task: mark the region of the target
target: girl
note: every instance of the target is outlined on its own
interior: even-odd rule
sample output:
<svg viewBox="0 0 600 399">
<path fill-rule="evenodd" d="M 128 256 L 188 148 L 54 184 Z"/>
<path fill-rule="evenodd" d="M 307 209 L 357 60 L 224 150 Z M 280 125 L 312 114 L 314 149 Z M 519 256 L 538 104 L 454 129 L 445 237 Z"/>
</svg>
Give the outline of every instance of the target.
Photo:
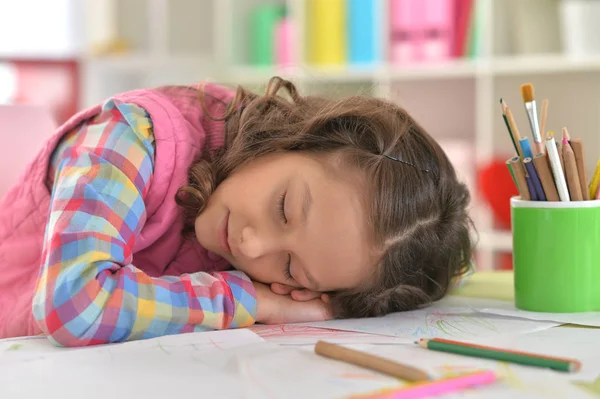
<svg viewBox="0 0 600 399">
<path fill-rule="evenodd" d="M 276 77 L 269 82 L 265 95 L 258 96 L 238 87 L 236 94 L 214 84 L 133 91 L 116 96 L 76 115 L 63 125 L 28 167 L 20 181 L 0 203 L 0 337 L 45 334 L 58 346 L 79 346 L 138 339 L 209 329 L 243 328 L 254 323 L 284 323 L 323 320 L 333 317 L 365 317 L 412 309 L 445 296 L 452 279 L 461 275 L 471 260 L 470 221 L 466 211 L 470 196 L 440 147 L 401 107 L 378 99 L 357 96 L 334 100 L 301 96 L 292 83 Z"/>
</svg>

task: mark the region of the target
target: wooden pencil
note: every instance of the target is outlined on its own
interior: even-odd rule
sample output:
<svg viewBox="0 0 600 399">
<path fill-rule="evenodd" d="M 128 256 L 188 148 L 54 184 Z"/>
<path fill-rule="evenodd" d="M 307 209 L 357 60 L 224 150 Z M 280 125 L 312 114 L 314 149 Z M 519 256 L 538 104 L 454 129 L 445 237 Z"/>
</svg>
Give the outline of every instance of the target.
<svg viewBox="0 0 600 399">
<path fill-rule="evenodd" d="M 547 158 L 547 154 L 545 152 L 544 154 L 540 153 L 533 158 L 533 162 L 535 167 L 537 171 L 543 187 L 545 193 L 547 201 L 560 201 L 555 183 L 549 166 L 549 162 Z"/>
<path fill-rule="evenodd" d="M 544 142 L 547 136 L 545 129 L 546 129 L 546 124 L 548 112 L 548 107 L 549 103 L 548 99 L 544 99 L 542 103 L 541 119 L 540 126 L 540 133 L 542 137 L 542 138 Z"/>
<path fill-rule="evenodd" d="M 513 137 L 513 139 L 516 144 L 518 149 L 518 153 L 521 158 L 521 160 L 524 159 L 524 155 L 520 144 L 521 137 L 516 123 L 513 116 L 512 112 L 508 106 L 506 106 L 506 115 L 510 127 L 510 131 Z"/>
<path fill-rule="evenodd" d="M 507 108 L 507 106 L 501 97 L 500 101 L 502 112 L 503 119 L 505 123 L 508 132 L 514 147 L 517 154 L 517 155 L 521 155 L 520 153 L 520 149 L 516 142 L 511 129 L 506 112 Z"/>
<path fill-rule="evenodd" d="M 582 142 L 580 138 L 575 138 L 577 139 L 571 140 L 571 146 L 574 152 L 580 184 L 582 192 L 583 200 L 590 200 L 589 190 L 587 188 L 588 182 L 588 178 L 585 163 L 585 155 Z"/>
<path fill-rule="evenodd" d="M 532 198 L 530 193 L 525 174 L 524 168 L 521 162 L 521 158 L 519 156 L 515 156 L 507 161 L 507 164 L 513 175 L 517 183 L 517 188 L 519 192 L 521 199 L 529 201 Z"/>
<path fill-rule="evenodd" d="M 574 152 L 568 141 L 567 137 L 563 137 L 563 143 L 562 147 L 564 163 L 565 179 L 566 177 L 567 184 L 569 191 L 570 199 L 573 201 L 582 201 L 583 199 L 577 167 L 575 156 Z"/>
<path fill-rule="evenodd" d="M 423 371 L 411 366 L 401 364 L 384 358 L 347 348 L 334 344 L 322 341 L 318 341 L 315 346 L 315 353 L 322 356 L 352 364 L 373 370 L 408 381 L 421 381 L 430 379 L 429 375 Z"/>
<path fill-rule="evenodd" d="M 549 368 L 556 370 L 570 372 L 578 371 L 581 367 L 581 363 L 573 359 L 561 358 L 511 350 L 496 348 L 437 338 L 433 339 L 422 339 L 418 342 L 419 346 L 427 349 L 463 355 L 509 362 L 538 367 Z"/>
</svg>

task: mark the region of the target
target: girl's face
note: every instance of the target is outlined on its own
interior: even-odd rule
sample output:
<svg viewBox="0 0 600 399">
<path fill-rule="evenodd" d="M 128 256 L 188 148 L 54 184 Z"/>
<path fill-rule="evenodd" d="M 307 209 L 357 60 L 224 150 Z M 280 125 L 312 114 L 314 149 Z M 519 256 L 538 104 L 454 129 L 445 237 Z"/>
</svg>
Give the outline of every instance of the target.
<svg viewBox="0 0 600 399">
<path fill-rule="evenodd" d="M 219 185 L 195 223 L 195 230 L 198 241 L 208 250 L 224 257 L 237 269 L 243 271 L 253 279 L 265 283 L 276 283 L 323 292 L 353 288 L 365 281 L 373 267 L 375 260 L 367 224 L 363 178 L 358 172 L 352 172 L 334 164 L 332 157 L 328 157 L 289 152 L 262 157 L 240 168 Z"/>
</svg>

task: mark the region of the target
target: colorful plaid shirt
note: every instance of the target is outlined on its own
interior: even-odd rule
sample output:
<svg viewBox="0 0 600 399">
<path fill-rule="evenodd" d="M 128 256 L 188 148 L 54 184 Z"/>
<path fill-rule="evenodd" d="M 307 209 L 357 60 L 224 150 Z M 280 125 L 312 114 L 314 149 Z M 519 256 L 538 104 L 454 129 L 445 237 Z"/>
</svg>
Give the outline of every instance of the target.
<svg viewBox="0 0 600 399">
<path fill-rule="evenodd" d="M 256 311 L 256 300 L 253 285 L 246 275 L 238 271 L 208 273 L 202 272 L 187 275 L 152 278 L 126 260 L 131 258 L 135 237 L 142 229 L 146 219 L 144 199 L 153 175 L 155 147 L 151 120 L 144 110 L 134 105 L 108 100 L 100 114 L 65 136 L 52 157 L 49 176 L 53 183 L 50 217 L 46 230 L 43 263 L 34 298 L 33 314 L 56 344 L 75 346 L 149 338 L 164 335 L 203 330 L 243 327 L 253 324 Z"/>
</svg>

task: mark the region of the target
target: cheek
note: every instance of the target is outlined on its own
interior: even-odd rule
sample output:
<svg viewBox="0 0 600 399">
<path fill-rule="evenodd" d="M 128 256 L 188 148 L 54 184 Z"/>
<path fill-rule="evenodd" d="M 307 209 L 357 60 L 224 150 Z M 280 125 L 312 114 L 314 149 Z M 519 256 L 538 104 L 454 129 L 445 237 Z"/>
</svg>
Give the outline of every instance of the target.
<svg viewBox="0 0 600 399">
<path fill-rule="evenodd" d="M 242 265 L 236 265 L 235 268 L 245 273 L 253 280 L 268 284 L 275 282 L 282 282 L 282 277 L 281 272 L 271 265 L 272 266 L 267 265 L 263 262 L 259 261 L 255 261 Z"/>
</svg>

